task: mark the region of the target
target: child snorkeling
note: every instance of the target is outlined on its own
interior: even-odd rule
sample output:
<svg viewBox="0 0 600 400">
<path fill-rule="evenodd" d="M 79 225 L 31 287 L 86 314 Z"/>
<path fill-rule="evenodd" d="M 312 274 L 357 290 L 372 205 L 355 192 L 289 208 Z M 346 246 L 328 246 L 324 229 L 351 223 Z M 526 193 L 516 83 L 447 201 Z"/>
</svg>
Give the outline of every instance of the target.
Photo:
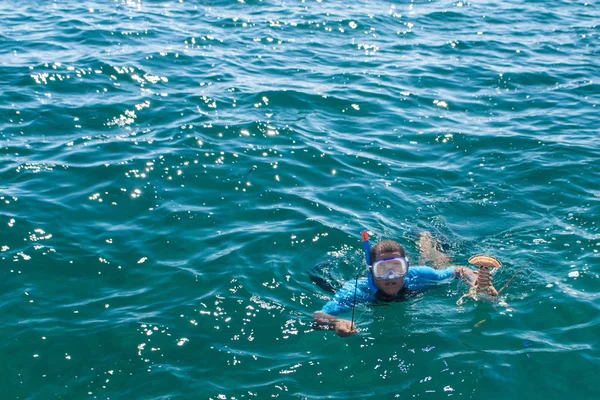
<svg viewBox="0 0 600 400">
<path fill-rule="evenodd" d="M 349 320 L 337 317 L 338 315 L 353 309 L 355 302 L 359 304 L 394 301 L 402 298 L 411 292 L 425 289 L 433 283 L 451 278 L 461 278 L 468 282 L 474 282 L 476 278 L 474 271 L 466 267 L 460 266 L 448 266 L 442 269 L 436 269 L 425 266 L 410 266 L 404 249 L 399 243 L 391 240 L 383 240 L 368 250 L 368 236 L 365 249 L 368 267 L 367 278 L 346 282 L 343 287 L 337 290 L 333 298 L 320 310 L 313 314 L 313 326 L 317 329 L 332 329 L 341 337 L 348 336 L 357 332 L 356 326 Z M 448 257 L 434 248 L 430 233 L 422 233 L 419 242 L 421 256 L 437 265 L 448 261 Z"/>
</svg>

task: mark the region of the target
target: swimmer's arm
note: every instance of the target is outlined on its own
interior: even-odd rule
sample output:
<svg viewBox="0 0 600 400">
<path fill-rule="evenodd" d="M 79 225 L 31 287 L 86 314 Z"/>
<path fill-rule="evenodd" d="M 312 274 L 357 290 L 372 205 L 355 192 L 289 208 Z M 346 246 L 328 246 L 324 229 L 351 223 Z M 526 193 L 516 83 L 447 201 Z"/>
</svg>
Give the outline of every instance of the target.
<svg viewBox="0 0 600 400">
<path fill-rule="evenodd" d="M 427 281 L 439 281 L 449 279 L 449 278 L 462 279 L 470 286 L 474 285 L 477 277 L 476 272 L 467 267 L 461 266 L 450 266 L 443 269 L 434 269 L 430 267 L 422 266 L 418 266 L 413 269 L 414 273 L 421 279 Z M 409 273 L 410 275 L 410 268 Z"/>
<path fill-rule="evenodd" d="M 320 311 L 313 313 L 313 328 L 321 330 L 335 330 L 338 335 L 342 337 L 350 335 L 357 332 L 355 325 L 349 320 L 338 318 L 332 315 Z"/>
<path fill-rule="evenodd" d="M 318 312 L 313 313 L 313 325 L 315 329 L 327 330 L 328 329 L 335 329 L 335 323 L 340 319 L 332 315 L 320 311 L 316 311 Z"/>
<path fill-rule="evenodd" d="M 319 311 L 313 313 L 313 324 L 315 329 L 326 329 L 335 330 L 339 336 L 348 336 L 358 331 L 355 326 L 350 320 L 339 318 L 334 316 L 346 312 L 348 312 L 354 308 L 357 300 L 359 304 L 363 303 L 367 300 L 363 288 L 357 288 L 355 282 L 346 282 L 343 287 L 339 289 L 331 300 Z"/>
</svg>

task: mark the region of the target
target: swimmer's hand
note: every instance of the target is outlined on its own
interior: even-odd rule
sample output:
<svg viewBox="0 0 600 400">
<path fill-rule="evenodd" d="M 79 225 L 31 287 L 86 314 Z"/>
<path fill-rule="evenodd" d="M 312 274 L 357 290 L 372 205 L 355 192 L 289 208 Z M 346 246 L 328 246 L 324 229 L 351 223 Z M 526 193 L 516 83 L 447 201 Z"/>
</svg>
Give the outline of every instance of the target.
<svg viewBox="0 0 600 400">
<path fill-rule="evenodd" d="M 341 337 L 346 337 L 358 332 L 355 325 L 351 322 L 352 321 L 342 319 L 338 319 L 335 323 L 335 330 L 337 335 Z"/>
<path fill-rule="evenodd" d="M 313 314 L 313 325 L 315 329 L 335 330 L 336 334 L 341 337 L 345 337 L 353 334 L 358 332 L 355 325 L 349 320 L 341 319 L 331 315 L 318 311 Z"/>
<path fill-rule="evenodd" d="M 468 284 L 472 286 L 475 282 L 477 277 L 476 272 L 469 268 L 462 266 L 460 266 L 455 268 L 455 277 L 457 278 L 461 278 Z"/>
</svg>

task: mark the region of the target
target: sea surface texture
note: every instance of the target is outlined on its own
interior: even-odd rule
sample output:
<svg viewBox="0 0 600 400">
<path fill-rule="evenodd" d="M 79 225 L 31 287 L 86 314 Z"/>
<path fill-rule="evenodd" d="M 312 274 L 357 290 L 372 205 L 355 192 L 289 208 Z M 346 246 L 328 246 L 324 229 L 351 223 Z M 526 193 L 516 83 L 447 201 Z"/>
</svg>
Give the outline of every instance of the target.
<svg viewBox="0 0 600 400">
<path fill-rule="evenodd" d="M 600 356 L 600 3 L 596 0 L 425 1 L 249 0 L 230 1 L 62 0 L 0 1 L 0 383 L 2 399 L 413 399 L 597 399 Z M 359 231 L 368 229 L 372 241 L 395 239 L 404 245 L 413 265 L 419 264 L 418 233 L 431 232 L 455 265 L 467 265 L 468 257 L 480 253 L 497 256 L 504 265 L 493 275 L 497 289 L 523 268 L 498 299 L 456 302 L 469 287 L 453 279 L 399 303 L 357 306 L 355 316 L 360 332 L 346 339 L 311 327 L 311 317 L 332 295 L 311 281 L 308 272 L 314 264 L 325 265 L 338 284 L 366 273 Z"/>
</svg>

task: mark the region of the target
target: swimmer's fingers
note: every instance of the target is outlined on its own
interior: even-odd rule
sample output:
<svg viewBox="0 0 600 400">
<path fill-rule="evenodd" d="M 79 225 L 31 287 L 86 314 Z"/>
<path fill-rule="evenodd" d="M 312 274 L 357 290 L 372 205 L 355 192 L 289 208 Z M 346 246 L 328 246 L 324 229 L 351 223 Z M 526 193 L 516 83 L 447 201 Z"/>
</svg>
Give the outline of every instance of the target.
<svg viewBox="0 0 600 400">
<path fill-rule="evenodd" d="M 355 325 L 350 321 L 341 319 L 335 322 L 335 330 L 337 335 L 341 337 L 344 337 L 349 336 L 357 332 L 358 332 Z"/>
<path fill-rule="evenodd" d="M 458 276 L 464 280 L 468 285 L 473 286 L 474 286 L 475 282 L 477 279 L 476 271 L 466 267 L 457 267 Z"/>
</svg>

